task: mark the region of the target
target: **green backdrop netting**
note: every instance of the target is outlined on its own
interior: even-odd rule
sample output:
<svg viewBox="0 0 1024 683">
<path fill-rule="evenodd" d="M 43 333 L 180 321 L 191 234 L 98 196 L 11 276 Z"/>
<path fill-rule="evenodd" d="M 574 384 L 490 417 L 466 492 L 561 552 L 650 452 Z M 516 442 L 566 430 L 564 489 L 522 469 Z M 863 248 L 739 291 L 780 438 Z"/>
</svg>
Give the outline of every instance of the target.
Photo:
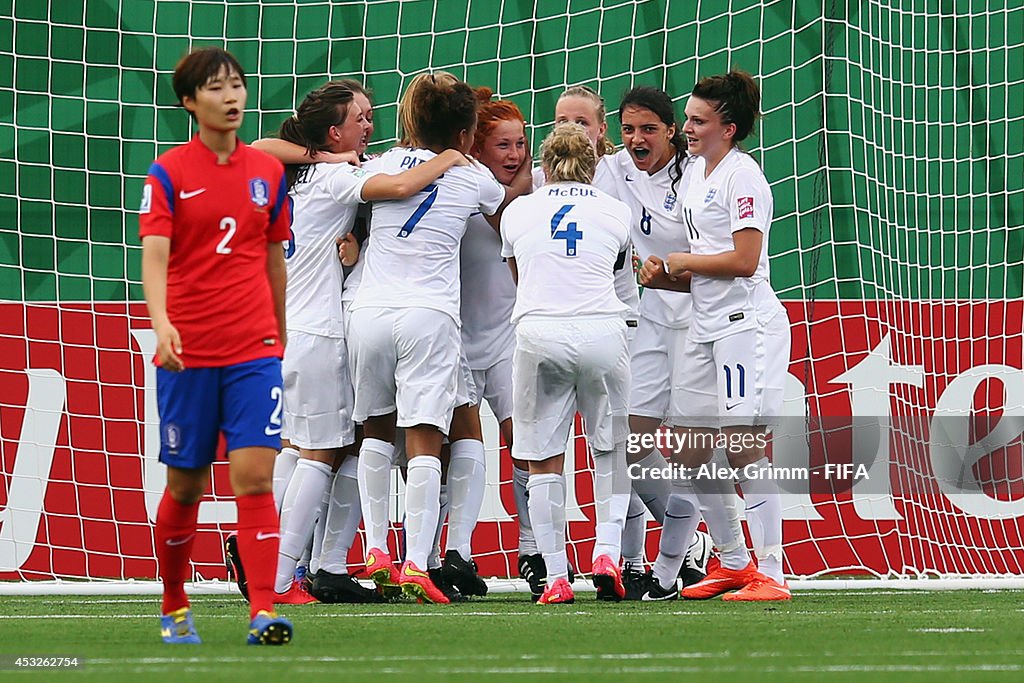
<svg viewBox="0 0 1024 683">
<path fill-rule="evenodd" d="M 174 64 L 192 45 L 217 44 L 234 51 L 250 74 L 250 107 L 242 135 L 249 140 L 272 133 L 305 92 L 332 76 L 360 77 L 375 91 L 378 150 L 394 135 L 396 102 L 410 76 L 426 68 L 445 69 L 516 101 L 528 115 L 533 142 L 548 130 L 556 97 L 569 84 L 586 83 L 600 90 L 613 110 L 621 93 L 633 84 L 654 84 L 683 99 L 697 77 L 740 66 L 761 78 L 765 116 L 751 146 L 772 181 L 777 211 L 771 239 L 774 285 L 784 299 L 923 299 L 1020 298 L 1024 255 L 1024 16 L 1021 0 L 821 3 L 728 1 L 483 0 L 330 2 L 294 1 L 0 0 L 0 298 L 16 302 L 141 300 L 135 211 L 147 166 L 158 153 L 190 136 L 189 120 L 175 104 L 169 78 Z"/>
</svg>

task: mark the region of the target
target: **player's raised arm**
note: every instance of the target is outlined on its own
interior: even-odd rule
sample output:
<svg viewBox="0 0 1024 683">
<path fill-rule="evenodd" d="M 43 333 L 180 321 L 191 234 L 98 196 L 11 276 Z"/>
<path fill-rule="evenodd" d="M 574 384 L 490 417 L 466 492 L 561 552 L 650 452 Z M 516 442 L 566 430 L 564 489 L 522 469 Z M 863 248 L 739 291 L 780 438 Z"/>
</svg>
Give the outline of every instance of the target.
<svg viewBox="0 0 1024 683">
<path fill-rule="evenodd" d="M 299 145 L 289 141 L 277 138 L 263 138 L 252 143 L 252 146 L 273 156 L 285 164 L 305 164 L 322 162 L 327 163 L 348 163 L 359 166 L 361 161 L 358 153 L 353 150 L 338 152 L 334 152 L 327 150 L 308 150 Z"/>
<path fill-rule="evenodd" d="M 712 254 L 694 254 L 687 252 L 678 252 L 667 255 L 665 271 L 673 278 L 677 278 L 689 272 L 696 273 L 710 277 L 731 278 L 753 276 L 757 269 L 761 255 L 763 240 L 763 234 L 755 228 L 745 228 L 732 234 L 734 246 L 733 250 Z"/>
<path fill-rule="evenodd" d="M 445 172 L 456 166 L 464 166 L 471 163 L 465 154 L 455 149 L 446 149 L 430 160 L 415 166 L 399 174 L 378 174 L 366 181 L 362 191 L 362 200 L 372 200 L 405 199 L 422 190 Z"/>
</svg>

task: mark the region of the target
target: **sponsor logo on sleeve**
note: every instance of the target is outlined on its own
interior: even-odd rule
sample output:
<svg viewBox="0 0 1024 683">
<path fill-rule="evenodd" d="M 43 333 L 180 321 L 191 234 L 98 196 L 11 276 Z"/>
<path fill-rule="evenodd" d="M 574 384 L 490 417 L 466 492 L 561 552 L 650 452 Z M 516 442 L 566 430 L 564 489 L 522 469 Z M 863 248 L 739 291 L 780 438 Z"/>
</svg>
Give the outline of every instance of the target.
<svg viewBox="0 0 1024 683">
<path fill-rule="evenodd" d="M 143 192 L 142 199 L 139 211 L 142 214 L 147 214 L 151 212 L 152 202 L 152 186 L 147 184 L 143 186 Z"/>
<path fill-rule="evenodd" d="M 738 218 L 741 219 L 754 218 L 754 197 L 739 197 L 737 200 Z"/>
</svg>

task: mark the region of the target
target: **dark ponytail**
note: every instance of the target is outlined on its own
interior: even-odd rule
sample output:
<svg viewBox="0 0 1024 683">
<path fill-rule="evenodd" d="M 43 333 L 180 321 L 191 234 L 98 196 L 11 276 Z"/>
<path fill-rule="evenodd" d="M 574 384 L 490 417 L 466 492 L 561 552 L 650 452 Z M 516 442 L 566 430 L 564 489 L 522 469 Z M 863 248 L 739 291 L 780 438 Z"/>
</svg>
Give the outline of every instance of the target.
<svg viewBox="0 0 1024 683">
<path fill-rule="evenodd" d="M 726 74 L 707 77 L 700 80 L 693 89 L 692 95 L 709 102 L 721 118 L 723 125 L 736 124 L 736 130 L 733 140 L 736 144 L 749 136 L 757 119 L 760 115 L 760 90 L 751 75 L 741 70 L 735 68 Z"/>
<path fill-rule="evenodd" d="M 328 150 L 327 135 L 331 126 L 343 124 L 347 118 L 353 98 L 353 91 L 337 83 L 331 82 L 312 91 L 307 95 L 299 106 L 295 114 L 282 123 L 278 133 L 279 138 L 304 147 L 310 156 L 318 152 Z M 291 164 L 286 166 L 289 188 L 294 182 L 300 165 Z"/>
<path fill-rule="evenodd" d="M 628 107 L 636 107 L 648 109 L 652 112 L 668 127 L 675 127 L 675 132 L 670 141 L 675 149 L 675 156 L 672 166 L 669 170 L 671 181 L 671 188 L 674 194 L 677 184 L 682 176 L 682 167 L 687 158 L 687 145 L 681 131 L 681 126 L 676 122 L 674 106 L 671 99 L 667 93 L 657 88 L 646 86 L 637 86 L 626 92 L 620 104 L 619 113 L 621 118 L 623 110 Z"/>
</svg>

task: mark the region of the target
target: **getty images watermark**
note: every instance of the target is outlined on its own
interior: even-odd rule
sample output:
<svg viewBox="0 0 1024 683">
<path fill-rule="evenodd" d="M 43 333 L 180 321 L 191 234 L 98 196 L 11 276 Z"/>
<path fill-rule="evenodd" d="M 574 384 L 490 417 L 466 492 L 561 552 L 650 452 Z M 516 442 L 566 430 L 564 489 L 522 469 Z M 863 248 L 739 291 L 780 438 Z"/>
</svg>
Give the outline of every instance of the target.
<svg viewBox="0 0 1024 683">
<path fill-rule="evenodd" d="M 670 458 L 664 467 L 646 467 L 638 463 L 629 464 L 626 471 L 631 480 L 729 480 L 740 481 L 758 479 L 770 479 L 776 481 L 808 482 L 813 479 L 836 480 L 851 483 L 870 480 L 870 469 L 864 463 L 842 462 L 822 462 L 817 467 L 776 465 L 766 468 L 756 464 L 733 466 L 728 457 L 758 449 L 764 452 L 771 440 L 771 433 L 746 431 L 679 431 L 661 430 L 654 433 L 631 433 L 627 439 L 626 450 L 629 455 L 638 455 L 657 450 Z M 691 451 L 700 451 L 719 454 L 706 463 L 691 468 L 672 461 L 671 455 L 686 453 Z"/>
</svg>

